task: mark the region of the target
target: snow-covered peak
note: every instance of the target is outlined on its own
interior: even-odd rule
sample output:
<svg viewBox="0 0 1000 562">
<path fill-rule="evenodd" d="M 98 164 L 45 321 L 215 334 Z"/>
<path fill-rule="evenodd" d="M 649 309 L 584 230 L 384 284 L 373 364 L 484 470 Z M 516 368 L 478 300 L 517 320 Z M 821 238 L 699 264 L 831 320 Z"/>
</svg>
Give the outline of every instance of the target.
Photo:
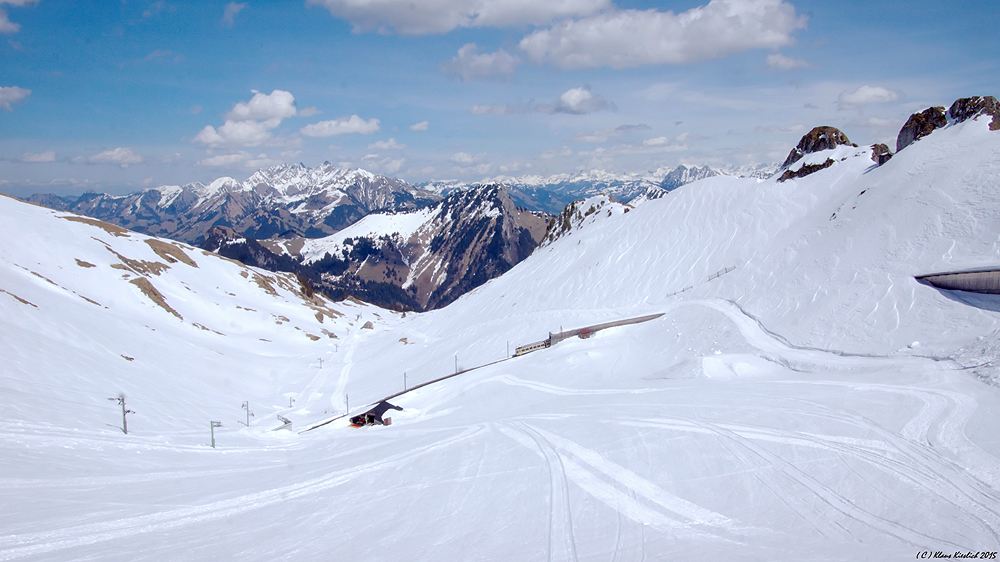
<svg viewBox="0 0 1000 562">
<path fill-rule="evenodd" d="M 560 239 L 582 230 L 598 221 L 602 221 L 614 216 L 623 215 L 633 209 L 632 205 L 621 203 L 604 194 L 598 194 L 584 199 L 572 202 L 557 216 L 550 222 L 548 230 L 540 246 L 548 245 Z"/>
</svg>

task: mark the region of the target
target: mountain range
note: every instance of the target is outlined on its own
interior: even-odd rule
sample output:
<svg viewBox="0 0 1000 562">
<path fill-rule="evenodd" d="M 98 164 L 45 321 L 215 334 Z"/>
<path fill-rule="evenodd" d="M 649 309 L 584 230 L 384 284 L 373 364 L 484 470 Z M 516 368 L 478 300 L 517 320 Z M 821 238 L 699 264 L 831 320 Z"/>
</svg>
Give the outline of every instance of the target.
<svg viewBox="0 0 1000 562">
<path fill-rule="evenodd" d="M 162 186 L 123 196 L 87 193 L 75 198 L 36 194 L 27 200 L 59 210 L 86 215 L 143 233 L 197 245 L 233 259 L 273 271 L 295 272 L 316 289 L 339 298 L 353 296 L 386 307 L 420 311 L 446 305 L 462 294 L 499 275 L 529 255 L 545 234 L 546 222 L 576 200 L 601 194 L 620 200 L 656 199 L 684 184 L 723 173 L 708 167 L 663 169 L 649 174 L 614 174 L 598 170 L 573 175 L 502 177 L 481 183 L 438 182 L 412 186 L 403 181 L 360 170 L 339 169 L 328 162 L 314 169 L 300 165 L 280 165 L 255 172 L 243 182 L 226 176 L 208 184 L 194 183 L 182 186 Z M 412 217 L 392 219 L 422 225 L 404 236 L 395 232 L 378 232 L 365 225 L 385 225 L 386 219 L 376 217 L 360 225 L 367 216 L 408 215 Z M 318 240 L 307 247 L 330 247 L 330 256 L 301 256 L 298 251 L 309 240 Z M 741 171 L 761 176 L 766 168 L 760 167 Z M 358 224 L 359 234 L 348 234 L 349 227 Z M 355 244 L 342 246 L 347 237 Z"/>
<path fill-rule="evenodd" d="M 123 196 L 94 193 L 86 193 L 77 198 L 39 194 L 31 197 L 27 201 L 104 220 L 133 230 L 195 244 L 201 243 L 212 226 L 228 227 L 241 234 L 257 238 L 292 236 L 321 237 L 338 231 L 373 212 L 387 210 L 412 210 L 439 200 L 439 196 L 413 187 L 404 182 L 358 169 L 348 170 L 337 168 L 328 162 L 314 169 L 301 165 L 280 165 L 256 172 L 242 182 L 224 176 L 208 184 L 194 183 L 181 186 L 162 186 Z"/>
<path fill-rule="evenodd" d="M 213 227 L 202 247 L 230 258 L 266 269 L 293 272 L 307 279 L 316 289 L 338 298 L 353 296 L 384 307 L 407 310 L 425 310 L 445 306 L 463 294 L 504 273 L 528 256 L 544 237 L 550 216 L 516 207 L 502 184 L 489 184 L 451 193 L 439 202 L 415 211 L 371 214 L 333 235 L 321 238 L 285 237 L 259 241 L 224 227 Z"/>
<path fill-rule="evenodd" d="M 633 206 L 595 195 L 559 216 L 542 246 L 501 275 L 436 310 L 403 314 L 349 299 L 333 303 L 294 275 L 264 271 L 173 240 L 138 233 L 97 219 L 0 198 L 0 560 L 278 560 L 690 560 L 881 560 L 990 554 L 1000 547 L 1000 442 L 995 438 L 1000 401 L 1000 296 L 937 288 L 920 280 L 929 273 L 1000 269 L 1000 110 L 992 98 L 969 98 L 919 112 L 902 128 L 891 157 L 876 146 L 854 146 L 845 133 L 819 127 L 803 137 L 779 172 L 765 179 L 712 176 Z M 298 251 L 309 258 L 361 251 L 356 237 L 396 231 L 401 239 L 471 204 L 471 223 L 499 214 L 500 189 L 485 186 L 467 199 L 407 213 L 379 213 L 353 237 Z M 381 426 L 351 427 L 349 420 L 386 400 L 395 408 Z"/>
</svg>

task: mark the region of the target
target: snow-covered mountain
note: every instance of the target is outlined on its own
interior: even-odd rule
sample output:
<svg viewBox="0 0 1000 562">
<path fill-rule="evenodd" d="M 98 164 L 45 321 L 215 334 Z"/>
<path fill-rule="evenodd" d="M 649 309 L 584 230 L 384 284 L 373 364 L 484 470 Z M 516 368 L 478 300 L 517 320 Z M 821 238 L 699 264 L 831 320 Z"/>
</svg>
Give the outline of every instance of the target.
<svg viewBox="0 0 1000 562">
<path fill-rule="evenodd" d="M 220 178 L 206 185 L 197 182 L 183 186 L 161 186 L 124 196 L 88 193 L 76 198 L 60 198 L 49 195 L 34 195 L 28 201 L 101 219 L 130 229 L 191 243 L 199 243 L 213 226 L 228 227 L 243 235 L 260 238 L 282 235 L 317 237 L 331 234 L 355 222 L 369 213 L 384 210 L 411 210 L 440 199 L 435 195 L 413 187 L 403 182 L 358 169 L 344 170 L 327 162 L 317 168 L 309 168 L 303 165 L 280 165 L 256 172 L 243 182 L 227 177 Z"/>
<path fill-rule="evenodd" d="M 839 145 L 806 153 L 798 162 L 833 161 L 830 166 L 784 181 L 712 176 L 621 213 L 594 212 L 507 272 L 438 310 L 404 316 L 349 302 L 321 307 L 336 311 L 319 323 L 294 277 L 258 284 L 253 270 L 193 250 L 0 197 L 0 503 L 0 559 L 259 560 L 643 560 L 876 560 L 1000 551 L 1000 444 L 994 434 L 1000 403 L 1000 297 L 934 289 L 914 278 L 925 273 L 996 267 L 1000 261 L 1000 131 L 990 130 L 996 113 L 955 114 L 949 109 L 938 124 L 879 165 L 868 148 Z M 338 414 L 363 412 L 378 400 L 458 371 L 459 375 L 395 396 L 391 425 L 353 429 Z M 526 355 L 507 358 L 517 345 L 545 340 L 551 333 L 655 314 L 650 321 L 588 332 Z M 117 395 L 127 399 L 129 434 L 123 435 Z M 139 278 L 156 288 L 176 315 L 151 298 Z"/>
<path fill-rule="evenodd" d="M 729 175 L 758 178 L 767 177 L 777 169 L 774 165 L 761 165 L 715 169 L 707 166 L 691 167 L 681 165 L 675 168 L 663 168 L 644 173 L 614 173 L 603 170 L 593 170 L 544 176 L 536 175 L 512 176 L 501 176 L 485 179 L 480 183 L 503 183 L 518 206 L 553 214 L 557 214 L 574 201 L 602 194 L 609 196 L 618 201 L 634 203 L 661 197 L 670 191 L 688 183 L 716 175 Z M 446 194 L 469 187 L 474 184 L 454 180 L 419 183 L 418 187 L 434 193 Z"/>
<path fill-rule="evenodd" d="M 438 203 L 415 211 L 371 214 L 334 235 L 317 239 L 287 238 L 258 241 L 216 228 L 203 247 L 229 257 L 270 269 L 293 271 L 310 279 L 315 288 L 337 296 L 352 296 L 386 307 L 423 310 L 445 306 L 466 292 L 505 272 L 528 256 L 543 238 L 550 216 L 517 208 L 502 184 L 489 184 L 454 192 Z"/>
</svg>

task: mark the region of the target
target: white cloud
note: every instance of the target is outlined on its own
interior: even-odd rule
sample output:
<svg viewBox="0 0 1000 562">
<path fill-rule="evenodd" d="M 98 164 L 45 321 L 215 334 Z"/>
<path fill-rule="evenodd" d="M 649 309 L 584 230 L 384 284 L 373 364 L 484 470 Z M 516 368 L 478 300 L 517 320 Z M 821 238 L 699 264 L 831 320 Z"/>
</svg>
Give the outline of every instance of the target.
<svg viewBox="0 0 1000 562">
<path fill-rule="evenodd" d="M 487 157 L 486 153 L 472 154 L 465 152 L 457 152 L 451 156 L 450 160 L 455 166 L 451 169 L 455 172 L 463 174 L 469 174 L 484 175 L 490 173 L 493 169 L 493 162 L 487 162 Z"/>
<path fill-rule="evenodd" d="M 173 6 L 168 5 L 164 0 L 159 0 L 149 5 L 149 6 L 142 14 L 142 18 L 149 18 L 157 15 L 169 9 L 173 9 Z"/>
<path fill-rule="evenodd" d="M 794 43 L 790 33 L 805 26 L 807 18 L 796 15 L 794 6 L 781 0 L 712 0 L 708 4 L 682 13 L 630 10 L 608 12 L 576 20 L 562 21 L 551 28 L 536 31 L 522 39 L 519 46 L 532 62 L 539 64 L 548 62 L 562 70 L 605 66 L 624 68 L 655 64 L 684 64 L 710 60 L 753 49 L 766 48 L 773 49 Z"/>
<path fill-rule="evenodd" d="M 4 9 L 0 8 L 0 33 L 7 34 L 13 34 L 19 32 L 21 25 L 10 21 L 7 13 Z M 35 0 L 0 0 L 0 4 L 8 4 L 17 7 L 23 7 L 30 6 L 38 2 Z M 19 43 L 11 41 L 11 46 L 18 50 L 22 49 Z"/>
<path fill-rule="evenodd" d="M 854 109 L 871 104 L 892 102 L 898 100 L 901 96 L 900 92 L 877 86 L 863 85 L 855 90 L 841 92 L 838 97 L 838 107 L 841 109 Z"/>
<path fill-rule="evenodd" d="M 223 167 L 232 166 L 247 161 L 252 156 L 248 153 L 242 151 L 237 153 L 213 156 L 202 160 L 198 162 L 201 166 L 216 167 Z"/>
<path fill-rule="evenodd" d="M 31 94 L 31 90 L 22 88 L 15 86 L 10 87 L 0 87 L 0 108 L 4 109 L 8 111 L 13 111 L 12 104 L 19 103 Z"/>
<path fill-rule="evenodd" d="M 789 126 L 758 126 L 754 128 L 754 133 L 775 134 L 788 134 L 797 133 L 805 130 L 806 126 L 802 124 L 797 124 Z"/>
<path fill-rule="evenodd" d="M 272 136 L 270 130 L 277 127 L 281 122 L 277 118 L 265 121 L 234 121 L 228 120 L 217 129 L 211 126 L 207 126 L 195 136 L 193 140 L 212 147 L 232 146 L 237 147 L 252 147 L 264 144 L 271 140 Z"/>
<path fill-rule="evenodd" d="M 395 138 L 390 138 L 385 141 L 378 141 L 374 143 L 368 145 L 368 149 L 371 150 L 375 149 L 382 150 L 398 150 L 406 148 L 406 144 L 400 144 L 396 142 Z"/>
<path fill-rule="evenodd" d="M 802 59 L 796 59 L 785 56 L 779 53 L 773 53 L 766 56 L 766 61 L 769 68 L 781 71 L 785 71 L 808 68 L 812 67 L 813 65 L 807 61 Z"/>
<path fill-rule="evenodd" d="M 474 163 L 476 159 L 473 155 L 465 152 L 458 152 L 453 155 L 449 160 L 454 163 L 465 166 L 466 165 L 470 165 Z"/>
<path fill-rule="evenodd" d="M 367 170 L 386 175 L 396 174 L 402 167 L 406 163 L 406 159 L 402 158 L 395 159 L 391 158 L 385 158 L 379 159 L 378 155 L 368 155 L 362 160 L 367 160 L 364 165 Z"/>
<path fill-rule="evenodd" d="M 257 169 L 274 165 L 279 162 L 262 153 L 256 156 L 244 151 L 240 151 L 236 153 L 220 155 L 206 158 L 198 162 L 199 165 L 210 167 L 229 167 L 238 166 L 249 169 Z"/>
<path fill-rule="evenodd" d="M 568 157 L 573 155 L 573 150 L 568 147 L 564 146 L 559 149 L 552 149 L 544 151 L 538 154 L 539 158 L 548 160 L 557 157 Z"/>
<path fill-rule="evenodd" d="M 474 105 L 469 109 L 469 113 L 476 115 L 490 114 L 493 115 L 503 115 L 522 114 L 530 112 L 533 108 L 533 104 L 529 102 L 526 104 L 488 105 Z"/>
<path fill-rule="evenodd" d="M 301 117 L 308 117 L 320 114 L 323 112 L 315 107 L 308 107 L 298 111 L 298 115 Z"/>
<path fill-rule="evenodd" d="M 6 11 L 0 8 L 0 33 L 9 34 L 17 33 L 20 29 L 20 24 L 14 23 L 10 21 L 8 15 Z"/>
<path fill-rule="evenodd" d="M 600 159 L 595 161 L 610 162 L 619 157 L 631 155 L 651 155 L 683 151 L 688 149 L 687 140 L 692 137 L 688 132 L 684 132 L 672 138 L 663 136 L 647 139 L 639 143 L 621 143 L 610 148 L 598 147 L 592 151 L 580 151 L 577 155 Z"/>
<path fill-rule="evenodd" d="M 25 163 L 48 163 L 57 161 L 54 151 L 47 151 L 39 154 L 27 153 L 23 154 L 19 160 Z"/>
<path fill-rule="evenodd" d="M 462 75 L 463 81 L 495 75 L 510 75 L 515 73 L 517 67 L 521 62 L 520 57 L 511 54 L 502 49 L 490 54 L 478 54 L 478 46 L 474 43 L 469 43 L 459 49 L 456 57 L 442 66 L 442 71 Z"/>
<path fill-rule="evenodd" d="M 93 164 L 111 164 L 126 168 L 132 164 L 137 164 L 143 162 L 142 156 L 135 154 L 130 148 L 124 147 L 118 147 L 118 148 L 107 150 L 87 158 L 85 162 Z"/>
<path fill-rule="evenodd" d="M 366 121 L 355 114 L 348 117 L 343 117 L 333 120 L 323 121 L 303 127 L 300 131 L 303 135 L 314 137 L 327 137 L 339 135 L 356 133 L 361 134 L 370 134 L 381 131 L 380 120 L 374 118 Z"/>
<path fill-rule="evenodd" d="M 563 17 L 583 16 L 611 7 L 611 0 L 439 0 L 427 1 L 397 0 L 307 0 L 307 4 L 318 4 L 326 7 L 334 17 L 345 19 L 353 24 L 355 32 L 375 30 L 384 33 L 393 32 L 410 35 L 420 35 L 445 33 L 460 27 L 511 26 L 531 24 L 537 25 L 544 24 Z"/>
<path fill-rule="evenodd" d="M 580 87 L 568 90 L 559 96 L 559 97 L 553 104 L 542 104 L 537 107 L 538 111 L 545 113 L 556 113 L 585 114 L 608 109 L 614 108 L 603 96 L 592 94 L 588 87 Z"/>
<path fill-rule="evenodd" d="M 602 143 L 606 142 L 612 138 L 621 136 L 637 130 L 651 130 L 650 126 L 643 124 L 636 125 L 622 125 L 613 129 L 607 129 L 599 131 L 589 132 L 583 132 L 572 135 L 568 140 L 575 142 Z"/>
<path fill-rule="evenodd" d="M 228 27 L 232 27 L 234 24 L 234 17 L 242 10 L 246 7 L 246 3 L 229 2 L 226 6 L 222 18 L 222 24 Z"/>
<path fill-rule="evenodd" d="M 884 129 L 888 128 L 893 129 L 897 129 L 902 126 L 900 120 L 894 119 L 889 119 L 874 117 L 869 117 L 865 119 L 851 124 L 861 127 L 880 129 Z"/>
<path fill-rule="evenodd" d="M 289 92 L 276 89 L 270 94 L 253 91 L 254 95 L 249 102 L 238 102 L 225 116 L 226 122 L 221 127 L 205 126 L 192 140 L 211 147 L 253 147 L 262 145 L 271 141 L 273 136 L 271 131 L 279 126 L 283 119 L 296 115 L 294 96 Z"/>
<path fill-rule="evenodd" d="M 523 103 L 516 104 L 474 105 L 468 110 L 471 115 L 509 115 L 529 113 L 535 111 L 550 114 L 560 113 L 577 114 L 585 114 L 607 109 L 614 110 L 615 106 L 606 100 L 603 96 L 592 94 L 588 86 L 567 90 L 551 103 L 535 104 L 533 100 Z"/>
<path fill-rule="evenodd" d="M 254 95 L 249 102 L 238 102 L 225 118 L 232 121 L 282 119 L 296 115 L 294 96 L 290 92 L 276 89 L 269 94 L 253 91 Z"/>
<path fill-rule="evenodd" d="M 423 121 L 410 126 L 410 130 L 418 132 L 427 131 L 429 127 L 429 121 Z"/>
</svg>

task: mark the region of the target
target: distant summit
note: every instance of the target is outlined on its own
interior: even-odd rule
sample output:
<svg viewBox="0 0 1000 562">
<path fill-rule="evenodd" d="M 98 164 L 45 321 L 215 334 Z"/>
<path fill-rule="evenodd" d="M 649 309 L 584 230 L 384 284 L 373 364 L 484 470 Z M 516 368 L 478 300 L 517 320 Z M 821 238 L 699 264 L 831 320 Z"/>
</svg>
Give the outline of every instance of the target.
<svg viewBox="0 0 1000 562">
<path fill-rule="evenodd" d="M 911 115 L 897 136 L 897 152 L 930 133 L 936 129 L 944 127 L 951 123 L 960 123 L 984 115 L 993 117 L 989 126 L 992 131 L 1000 130 L 1000 104 L 994 96 L 974 97 L 957 99 L 946 112 L 943 106 L 931 107 Z"/>
<path fill-rule="evenodd" d="M 813 129 L 801 138 L 799 142 L 796 146 L 790 153 L 782 165 L 783 168 L 787 168 L 808 154 L 831 149 L 841 145 L 846 145 L 856 147 L 858 146 L 852 143 L 844 133 L 835 127 L 827 126 L 820 126 Z"/>
<path fill-rule="evenodd" d="M 373 212 L 411 210 L 440 200 L 439 196 L 416 188 L 404 182 L 359 169 L 343 169 L 326 162 L 314 168 L 285 164 L 259 170 L 242 182 L 230 177 L 218 178 L 207 185 L 197 182 L 181 186 L 161 186 L 122 196 L 88 193 L 76 198 L 62 198 L 44 194 L 31 196 L 28 201 L 101 219 L 138 232 L 166 237 L 199 245 L 214 226 L 228 227 L 238 234 L 258 238 L 281 236 L 322 237 L 341 230 Z"/>
</svg>

